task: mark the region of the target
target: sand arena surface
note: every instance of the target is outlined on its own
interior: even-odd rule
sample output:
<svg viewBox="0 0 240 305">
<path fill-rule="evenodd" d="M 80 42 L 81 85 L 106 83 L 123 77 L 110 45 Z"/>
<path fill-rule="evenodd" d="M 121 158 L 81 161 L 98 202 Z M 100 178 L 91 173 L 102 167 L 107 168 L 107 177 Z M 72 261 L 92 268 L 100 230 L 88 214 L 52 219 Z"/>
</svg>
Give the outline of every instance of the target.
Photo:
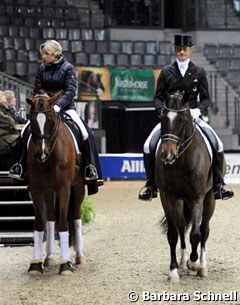
<svg viewBox="0 0 240 305">
<path fill-rule="evenodd" d="M 169 256 L 169 248 L 166 237 L 161 232 L 159 221 L 163 217 L 163 213 L 159 198 L 147 203 L 137 200 L 138 191 L 144 182 L 125 182 L 108 182 L 103 186 L 98 194 L 91 198 L 96 208 L 96 218 L 93 224 L 84 225 L 84 244 L 85 262 L 84 266 L 76 270 L 72 276 L 58 276 L 58 265 L 48 268 L 43 275 L 35 276 L 30 276 L 27 271 L 32 255 L 33 247 L 0 248 L 0 305 L 91 305 L 111 305 L 115 304 L 123 305 L 132 303 L 128 300 L 128 293 L 133 290 L 139 294 L 139 299 L 135 304 L 240 304 L 240 186 L 232 185 L 236 194 L 234 198 L 226 201 L 217 201 L 215 213 L 210 224 L 211 231 L 207 246 L 207 257 L 209 273 L 208 278 L 198 278 L 187 271 L 183 273 L 180 284 L 173 286 L 167 282 L 170 261 Z M 210 291 L 214 293 L 227 293 L 231 291 L 237 291 L 238 302 L 224 301 L 207 302 L 194 300 L 193 296 L 196 291 L 204 293 Z M 183 296 L 181 301 L 142 301 L 143 290 L 153 293 L 171 293 L 188 296 L 191 301 L 186 301 Z"/>
</svg>

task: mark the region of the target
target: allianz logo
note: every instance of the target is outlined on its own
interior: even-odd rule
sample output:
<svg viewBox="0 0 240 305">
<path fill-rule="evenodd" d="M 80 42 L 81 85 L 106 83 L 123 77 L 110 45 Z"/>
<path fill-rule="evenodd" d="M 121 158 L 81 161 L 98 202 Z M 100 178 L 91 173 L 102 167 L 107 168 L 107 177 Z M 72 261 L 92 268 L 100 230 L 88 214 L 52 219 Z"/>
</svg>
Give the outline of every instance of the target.
<svg viewBox="0 0 240 305">
<path fill-rule="evenodd" d="M 130 76 L 125 79 L 121 79 L 120 76 L 116 76 L 115 79 L 116 88 L 117 87 L 121 88 L 138 89 L 144 89 L 144 90 L 148 89 L 148 81 L 144 81 L 136 80 L 134 81 L 132 77 Z"/>
<path fill-rule="evenodd" d="M 145 169 L 143 160 L 123 160 L 123 161 L 121 169 L 121 173 L 126 173 L 126 172 L 130 173 L 139 172 L 145 172 Z"/>
</svg>

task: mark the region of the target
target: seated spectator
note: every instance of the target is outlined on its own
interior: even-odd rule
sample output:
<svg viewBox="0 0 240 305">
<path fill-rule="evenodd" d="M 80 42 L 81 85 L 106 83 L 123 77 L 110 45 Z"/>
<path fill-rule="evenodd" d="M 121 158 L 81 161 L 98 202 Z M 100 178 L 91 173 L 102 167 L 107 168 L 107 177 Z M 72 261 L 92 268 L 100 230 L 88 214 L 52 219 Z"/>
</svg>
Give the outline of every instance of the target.
<svg viewBox="0 0 240 305">
<path fill-rule="evenodd" d="M 17 141 L 19 137 L 19 132 L 17 131 L 15 121 L 10 112 L 9 109 L 7 102 L 6 97 L 3 92 L 4 91 L 0 91 L 0 146 L 1 150 L 2 148 L 4 149 L 8 147 L 14 147 L 17 143 Z"/>
<path fill-rule="evenodd" d="M 6 97 L 8 108 L 10 113 L 14 119 L 16 124 L 25 124 L 27 122 L 26 118 L 22 117 L 21 113 L 18 110 L 17 112 L 16 103 L 16 99 L 14 91 L 10 90 L 6 90 L 3 92 Z"/>
</svg>

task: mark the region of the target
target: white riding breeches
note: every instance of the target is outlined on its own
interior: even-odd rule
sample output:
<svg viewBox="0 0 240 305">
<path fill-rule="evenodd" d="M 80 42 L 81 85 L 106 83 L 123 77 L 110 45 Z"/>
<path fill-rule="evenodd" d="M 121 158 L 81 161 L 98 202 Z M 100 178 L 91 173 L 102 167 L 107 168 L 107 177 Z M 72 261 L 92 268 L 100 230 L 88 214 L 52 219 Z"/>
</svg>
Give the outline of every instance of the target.
<svg viewBox="0 0 240 305">
<path fill-rule="evenodd" d="M 154 128 L 148 137 L 144 144 L 144 145 L 143 149 L 144 153 L 148 154 L 151 153 L 150 146 L 151 141 L 153 137 L 156 133 L 159 133 L 160 135 L 161 123 L 158 123 Z"/>
<path fill-rule="evenodd" d="M 82 121 L 75 110 L 73 109 L 68 109 L 70 110 L 62 111 L 68 114 L 72 119 L 79 127 L 81 131 L 83 138 L 84 142 L 88 137 L 88 132 Z"/>
<path fill-rule="evenodd" d="M 154 128 L 148 137 L 144 144 L 143 150 L 145 154 L 147 154 L 151 153 L 151 142 L 154 136 L 156 136 L 156 134 L 160 134 L 161 127 L 161 123 L 158 123 Z M 218 144 L 218 151 L 219 153 L 223 152 L 223 144 L 221 140 L 216 133 L 209 124 L 200 118 L 199 117 L 195 119 L 194 120 L 198 126 L 203 127 L 210 129 L 211 131 L 215 136 L 217 140 Z"/>
<path fill-rule="evenodd" d="M 199 125 L 201 127 L 205 127 L 211 130 L 211 131 L 215 136 L 217 140 L 218 144 L 218 150 L 219 154 L 221 152 L 223 152 L 223 144 L 221 140 L 211 126 L 206 122 L 199 117 L 193 120 L 198 124 L 196 125 Z"/>
</svg>

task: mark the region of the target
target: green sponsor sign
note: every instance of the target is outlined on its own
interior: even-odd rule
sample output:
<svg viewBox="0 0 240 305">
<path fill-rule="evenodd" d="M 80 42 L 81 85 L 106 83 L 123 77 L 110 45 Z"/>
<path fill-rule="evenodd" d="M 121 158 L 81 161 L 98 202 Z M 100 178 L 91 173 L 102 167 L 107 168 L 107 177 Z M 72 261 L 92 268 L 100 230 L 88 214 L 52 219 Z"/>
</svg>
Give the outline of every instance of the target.
<svg viewBox="0 0 240 305">
<path fill-rule="evenodd" d="M 139 101 L 150 102 L 153 100 L 154 90 L 154 74 L 153 70 L 129 70 L 111 69 L 110 71 L 111 79 L 110 83 L 111 89 L 111 99 L 121 101 Z"/>
</svg>

